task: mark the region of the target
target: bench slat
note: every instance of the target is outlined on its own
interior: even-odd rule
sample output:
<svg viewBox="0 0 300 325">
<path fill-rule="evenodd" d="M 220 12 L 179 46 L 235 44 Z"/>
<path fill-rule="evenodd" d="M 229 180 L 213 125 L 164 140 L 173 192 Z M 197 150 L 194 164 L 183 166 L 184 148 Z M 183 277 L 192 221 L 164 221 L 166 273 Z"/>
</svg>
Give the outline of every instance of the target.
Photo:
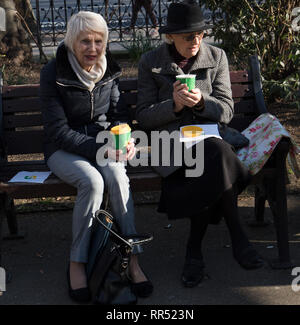
<svg viewBox="0 0 300 325">
<path fill-rule="evenodd" d="M 35 130 L 33 131 L 19 131 L 15 132 L 11 131 L 7 131 L 5 134 L 5 138 L 7 146 L 7 154 L 9 155 L 22 154 L 39 153 L 43 152 L 43 145 L 42 141 L 43 137 L 43 130 Z"/>
<path fill-rule="evenodd" d="M 2 95 L 4 99 L 8 98 L 23 97 L 38 97 L 39 84 L 30 84 L 28 85 L 20 85 L 4 86 Z M 230 79 L 232 83 L 243 82 L 247 82 L 252 81 L 252 75 L 246 71 L 242 70 L 240 71 L 230 71 Z M 119 86 L 121 91 L 132 91 L 133 89 L 137 89 L 137 79 L 134 78 L 130 79 L 121 79 Z"/>
<path fill-rule="evenodd" d="M 135 89 L 136 91 L 137 87 L 137 79 L 133 78 L 135 79 L 121 79 L 119 85 L 120 92 L 121 91 L 131 91 Z"/>
<path fill-rule="evenodd" d="M 128 92 L 126 93 L 122 93 L 122 96 L 126 103 L 126 104 L 131 106 L 136 105 L 137 99 L 137 92 L 133 93 L 134 92 Z"/>
<path fill-rule="evenodd" d="M 252 114 L 257 112 L 254 99 L 243 100 L 237 99 L 234 104 L 234 110 L 235 114 L 243 114 L 250 113 Z"/>
<path fill-rule="evenodd" d="M 8 177 L 12 175 L 21 170 L 28 171 L 49 171 L 49 169 L 47 165 L 46 166 L 45 161 L 46 160 L 43 159 L 39 160 L 30 160 L 10 161 L 5 163 L 5 165 L 0 164 L 0 175 L 1 179 L 6 176 Z"/>
<path fill-rule="evenodd" d="M 37 97 L 31 97 L 25 98 L 27 97 L 23 97 L 19 98 L 6 100 L 3 101 L 3 110 L 4 114 L 7 113 L 25 112 L 32 111 L 40 111 L 40 105 L 39 98 Z"/>
<path fill-rule="evenodd" d="M 245 70 L 241 70 L 239 71 L 230 71 L 230 79 L 231 83 L 241 83 L 252 82 L 252 74 Z"/>
<path fill-rule="evenodd" d="M 40 84 L 29 84 L 27 85 L 20 85 L 4 86 L 3 89 L 2 95 L 4 99 L 8 98 L 23 97 L 38 97 L 39 85 Z"/>
<path fill-rule="evenodd" d="M 76 189 L 68 184 L 64 183 L 58 179 L 50 183 L 46 182 L 42 184 L 26 183 L 0 183 L 0 192 L 7 192 L 11 198 L 18 199 L 38 198 L 45 197 L 70 196 L 76 195 Z"/>
<path fill-rule="evenodd" d="M 8 115 L 4 116 L 4 128 L 7 129 L 19 127 L 21 127 L 42 126 L 43 124 L 42 115 L 40 114 L 28 114 L 24 115 Z"/>
<path fill-rule="evenodd" d="M 130 187 L 133 192 L 155 191 L 161 190 L 161 177 L 153 172 L 149 172 L 144 174 L 143 173 L 135 174 L 129 174 L 130 183 Z"/>
<path fill-rule="evenodd" d="M 77 192 L 76 188 L 70 185 L 65 183 L 55 176 L 52 174 L 43 184 L 31 183 L 10 183 L 0 182 L 0 193 L 3 192 L 9 193 L 10 197 L 17 199 L 23 199 L 35 197 L 36 198 L 45 197 L 68 196 L 75 196 Z M 130 185 L 133 192 L 138 192 L 160 190 L 161 186 L 161 179 L 158 175 L 153 172 L 144 172 L 146 173 L 129 174 L 130 181 Z"/>
<path fill-rule="evenodd" d="M 233 84 L 231 85 L 232 93 L 232 97 L 235 98 L 239 98 L 243 97 L 244 98 L 249 97 L 253 97 L 254 95 L 254 93 L 252 84 L 244 84 L 246 85 L 240 84 Z"/>
<path fill-rule="evenodd" d="M 25 183 L 15 183 L 14 185 L 2 183 L 0 183 L 0 192 L 5 192 L 9 194 L 11 198 L 18 199 L 23 199 L 47 197 L 68 196 L 75 196 L 77 192 L 76 188 L 73 187 L 59 180 L 57 181 L 47 181 L 43 184 Z M 140 192 L 149 191 L 160 190 L 161 186 L 161 179 L 156 175 L 151 178 L 148 174 L 143 178 L 134 178 L 130 179 L 131 188 L 133 192 Z"/>
<path fill-rule="evenodd" d="M 230 79 L 232 83 L 240 83 L 251 82 L 252 80 L 252 74 L 245 70 L 240 70 L 238 71 L 230 71 Z M 137 80 L 135 79 L 121 79 L 120 82 L 119 86 L 121 91 L 130 91 L 133 89 L 137 89 Z"/>
</svg>

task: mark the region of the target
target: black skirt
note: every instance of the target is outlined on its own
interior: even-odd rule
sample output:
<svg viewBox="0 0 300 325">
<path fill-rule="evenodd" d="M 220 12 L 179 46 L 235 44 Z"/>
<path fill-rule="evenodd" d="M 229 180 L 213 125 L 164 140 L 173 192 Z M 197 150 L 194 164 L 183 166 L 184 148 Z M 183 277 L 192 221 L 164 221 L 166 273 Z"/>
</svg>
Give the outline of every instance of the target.
<svg viewBox="0 0 300 325">
<path fill-rule="evenodd" d="M 243 191 L 249 183 L 251 176 L 248 170 L 240 161 L 237 157 L 233 147 L 221 139 L 215 138 L 209 138 L 204 140 L 204 170 L 202 175 L 198 177 L 186 177 L 185 174 L 187 167 L 183 166 L 172 174 L 162 180 L 162 189 L 160 201 L 158 209 L 159 212 L 167 213 L 169 219 L 176 219 L 181 218 L 192 217 L 209 213 L 210 223 L 218 223 L 222 216 L 222 211 L 220 211 L 218 202 L 222 196 L 223 192 L 233 187 L 238 194 Z"/>
</svg>

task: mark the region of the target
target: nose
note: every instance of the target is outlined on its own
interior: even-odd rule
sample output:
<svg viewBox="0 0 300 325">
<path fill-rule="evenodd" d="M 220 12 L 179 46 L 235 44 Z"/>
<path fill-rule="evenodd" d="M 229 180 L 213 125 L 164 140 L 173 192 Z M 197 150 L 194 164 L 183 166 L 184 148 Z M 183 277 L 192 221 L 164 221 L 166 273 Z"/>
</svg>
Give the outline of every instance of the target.
<svg viewBox="0 0 300 325">
<path fill-rule="evenodd" d="M 88 51 L 95 51 L 96 49 L 96 45 L 95 41 L 90 41 L 88 44 L 88 48 L 87 46 Z"/>
<path fill-rule="evenodd" d="M 194 36 L 194 37 L 192 41 L 192 44 L 195 45 L 199 45 L 201 40 L 200 37 L 199 37 L 195 35 Z"/>
<path fill-rule="evenodd" d="M 96 43 L 93 41 L 91 41 L 89 45 L 90 45 L 89 48 L 90 50 L 94 51 L 96 48 Z"/>
</svg>

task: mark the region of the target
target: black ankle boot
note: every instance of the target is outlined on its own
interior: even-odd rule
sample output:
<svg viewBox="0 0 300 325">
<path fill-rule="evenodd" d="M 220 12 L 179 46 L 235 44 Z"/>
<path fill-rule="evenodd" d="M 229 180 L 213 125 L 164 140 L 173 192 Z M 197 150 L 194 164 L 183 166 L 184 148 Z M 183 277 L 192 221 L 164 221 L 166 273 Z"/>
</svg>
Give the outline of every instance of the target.
<svg viewBox="0 0 300 325">
<path fill-rule="evenodd" d="M 67 279 L 69 295 L 71 299 L 77 302 L 82 303 L 86 303 L 90 301 L 91 299 L 91 294 L 89 288 L 87 287 L 76 289 L 72 289 L 71 285 L 70 276 L 70 268 L 68 265 L 67 272 Z"/>
<path fill-rule="evenodd" d="M 153 293 L 154 287 L 152 283 L 149 279 L 149 278 L 143 270 L 142 271 L 148 280 L 136 283 L 131 281 L 131 289 L 134 294 L 138 297 L 144 298 L 148 297 Z"/>
<path fill-rule="evenodd" d="M 153 285 L 150 280 L 145 281 L 136 283 L 131 282 L 131 289 L 134 294 L 138 297 L 144 298 L 148 297 L 152 294 L 153 290 Z"/>
<path fill-rule="evenodd" d="M 185 262 L 181 278 L 182 282 L 185 287 L 189 287 L 189 288 L 197 286 L 202 280 L 204 276 L 204 263 L 202 259 L 187 258 Z"/>
<path fill-rule="evenodd" d="M 247 248 L 241 249 L 237 252 L 234 251 L 233 254 L 234 257 L 237 261 L 244 269 L 248 270 L 261 268 L 264 264 L 264 260 L 260 257 L 256 250 L 251 246 L 248 246 Z"/>
</svg>

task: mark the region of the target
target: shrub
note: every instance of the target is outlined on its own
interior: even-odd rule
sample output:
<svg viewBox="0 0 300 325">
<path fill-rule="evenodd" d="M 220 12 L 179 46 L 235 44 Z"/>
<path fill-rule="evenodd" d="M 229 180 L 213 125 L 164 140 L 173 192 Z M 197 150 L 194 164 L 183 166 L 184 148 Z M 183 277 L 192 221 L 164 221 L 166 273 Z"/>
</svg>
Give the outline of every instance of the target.
<svg viewBox="0 0 300 325">
<path fill-rule="evenodd" d="M 292 30 L 292 12 L 294 8 L 299 7 L 299 0 L 229 0 L 225 1 L 221 0 L 204 0 L 203 4 L 213 12 L 212 17 L 215 26 L 213 32 L 215 38 L 221 45 L 237 66 L 242 68 L 242 63 L 247 61 L 249 55 L 257 54 L 261 63 L 261 68 L 263 79 L 264 90 L 269 100 L 279 97 L 292 101 L 297 101 L 297 94 L 300 87 L 300 72 L 299 68 L 300 62 L 300 41 L 299 32 Z"/>
<path fill-rule="evenodd" d="M 159 43 L 159 41 L 151 39 L 150 37 L 145 35 L 146 34 L 142 31 L 138 31 L 138 32 L 134 34 L 132 39 L 122 43 L 122 45 L 128 52 L 129 56 L 134 62 L 138 62 L 142 54 L 143 54 L 157 47 Z"/>
</svg>

